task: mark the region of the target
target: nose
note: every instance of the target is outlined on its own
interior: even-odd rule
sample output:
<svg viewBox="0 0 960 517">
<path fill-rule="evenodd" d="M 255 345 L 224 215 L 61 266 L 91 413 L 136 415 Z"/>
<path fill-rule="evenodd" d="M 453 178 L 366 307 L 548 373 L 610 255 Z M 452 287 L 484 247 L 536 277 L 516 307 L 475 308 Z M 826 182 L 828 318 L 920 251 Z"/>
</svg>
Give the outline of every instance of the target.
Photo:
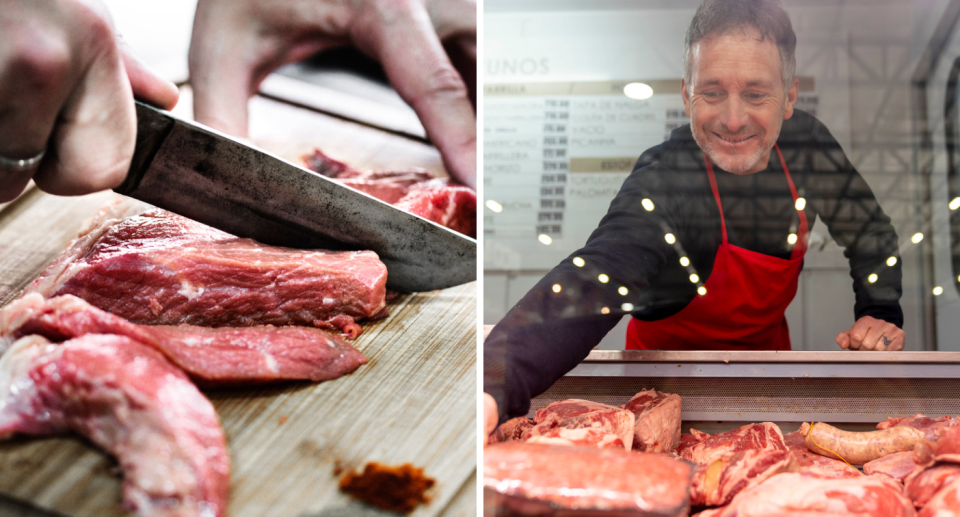
<svg viewBox="0 0 960 517">
<path fill-rule="evenodd" d="M 719 117 L 719 121 L 729 133 L 736 133 L 747 124 L 748 117 L 745 104 L 739 96 L 731 95 L 725 100 L 722 111 Z"/>
</svg>

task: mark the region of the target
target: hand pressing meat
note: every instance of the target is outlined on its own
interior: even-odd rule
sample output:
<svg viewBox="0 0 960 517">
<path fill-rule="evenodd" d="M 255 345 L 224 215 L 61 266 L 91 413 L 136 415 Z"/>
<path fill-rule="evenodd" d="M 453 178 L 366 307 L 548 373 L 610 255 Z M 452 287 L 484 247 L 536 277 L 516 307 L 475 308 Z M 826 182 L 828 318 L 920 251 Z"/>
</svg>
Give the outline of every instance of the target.
<svg viewBox="0 0 960 517">
<path fill-rule="evenodd" d="M 213 407 L 180 369 L 151 347 L 125 337 L 93 334 L 54 345 L 37 335 L 18 340 L 0 359 L 0 439 L 16 434 L 44 435 L 75 431 L 116 457 L 124 474 L 124 505 L 143 517 L 221 517 L 226 515 L 230 465 L 224 435 Z"/>
<path fill-rule="evenodd" d="M 108 334 L 124 336 L 153 347 L 203 385 L 255 384 L 283 380 L 303 380 L 320 381 L 334 379 L 353 371 L 366 362 L 365 357 L 348 343 L 317 329 L 298 327 L 278 327 L 210 328 L 185 325 L 177 326 L 148 326 L 138 325 L 94 307 L 74 296 L 66 295 L 47 300 L 33 292 L 17 300 L 0 310 L 0 354 L 18 338 L 29 335 L 39 335 L 56 342 L 91 334 Z"/>
<path fill-rule="evenodd" d="M 808 448 L 812 451 L 827 457 L 840 459 L 854 465 L 862 465 L 878 458 L 899 452 L 912 450 L 915 444 L 924 438 L 924 432 L 911 427 L 899 426 L 883 430 L 870 432 L 850 432 L 841 430 L 827 424 L 818 422 L 813 424 L 804 423 L 801 427 L 800 431 Z"/>
<path fill-rule="evenodd" d="M 345 251 L 301 250 L 264 245 L 250 239 L 241 239 L 183 217 L 158 209 L 122 219 L 112 217 L 115 211 L 125 211 L 123 201 L 105 207 L 57 259 L 26 289 L 49 298 L 70 293 L 100 308 L 137 323 L 153 325 L 247 326 L 266 325 L 297 325 L 340 329 L 349 337 L 357 337 L 362 330 L 355 320 L 384 317 L 387 269 L 372 251 Z"/>
</svg>

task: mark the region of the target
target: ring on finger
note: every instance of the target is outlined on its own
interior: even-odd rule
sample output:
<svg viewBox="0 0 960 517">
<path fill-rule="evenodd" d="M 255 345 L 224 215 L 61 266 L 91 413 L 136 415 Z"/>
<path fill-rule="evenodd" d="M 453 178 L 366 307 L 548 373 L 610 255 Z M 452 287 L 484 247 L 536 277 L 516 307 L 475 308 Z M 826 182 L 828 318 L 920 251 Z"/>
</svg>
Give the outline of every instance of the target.
<svg viewBox="0 0 960 517">
<path fill-rule="evenodd" d="M 22 172 L 31 170 L 37 167 L 45 156 L 47 150 L 46 147 L 36 155 L 30 158 L 24 159 L 12 159 L 0 155 L 0 170 L 14 172 Z"/>
</svg>

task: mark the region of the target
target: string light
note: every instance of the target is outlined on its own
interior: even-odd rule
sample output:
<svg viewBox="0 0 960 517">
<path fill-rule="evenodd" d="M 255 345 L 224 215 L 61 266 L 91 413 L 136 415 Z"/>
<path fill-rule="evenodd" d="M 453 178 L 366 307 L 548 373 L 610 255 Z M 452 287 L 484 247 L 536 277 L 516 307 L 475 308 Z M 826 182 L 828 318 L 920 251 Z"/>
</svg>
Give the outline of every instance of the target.
<svg viewBox="0 0 960 517">
<path fill-rule="evenodd" d="M 648 211 L 653 211 L 655 207 L 653 201 L 647 198 L 643 198 L 645 199 L 642 199 L 641 203 L 644 209 Z"/>
<path fill-rule="evenodd" d="M 868 281 L 871 283 L 875 283 L 878 279 L 878 275 L 875 273 L 873 273 L 868 276 Z"/>
<path fill-rule="evenodd" d="M 627 312 L 631 312 L 634 308 L 634 305 L 630 303 L 623 303 L 621 307 L 623 311 Z"/>
<path fill-rule="evenodd" d="M 628 294 L 628 290 L 626 287 L 622 286 L 618 288 L 618 293 L 623 296 L 625 296 Z"/>
<path fill-rule="evenodd" d="M 798 197 L 795 203 L 796 210 L 800 211 L 804 209 L 806 204 L 806 200 L 802 197 Z"/>
<path fill-rule="evenodd" d="M 960 197 L 955 197 L 949 204 L 950 211 L 951 210 L 955 210 L 960 207 Z"/>
<path fill-rule="evenodd" d="M 610 309 L 607 307 L 603 307 L 600 312 L 602 313 L 600 314 L 608 314 L 610 313 Z"/>
<path fill-rule="evenodd" d="M 602 283 L 606 283 L 609 281 L 609 277 L 605 274 L 601 274 L 598 276 L 598 280 Z"/>
<path fill-rule="evenodd" d="M 642 100 L 650 98 L 654 93 L 652 87 L 646 84 L 637 82 L 633 82 L 624 86 L 624 94 L 631 99 Z"/>
<path fill-rule="evenodd" d="M 573 264 L 577 266 L 578 267 L 584 267 L 585 263 L 584 259 L 580 257 L 574 257 L 572 260 Z"/>
<path fill-rule="evenodd" d="M 552 243 L 552 239 L 549 235 L 543 234 L 538 235 L 538 240 L 545 245 L 549 245 Z"/>
<path fill-rule="evenodd" d="M 933 288 L 932 293 L 934 296 L 938 296 L 942 294 L 943 293 L 943 289 L 941 286 L 937 286 Z"/>
<path fill-rule="evenodd" d="M 688 257 L 685 256 L 680 258 L 680 264 L 684 267 L 686 267 L 690 265 L 690 261 Z"/>
<path fill-rule="evenodd" d="M 501 204 L 496 201 L 491 199 L 486 201 L 486 206 L 492 211 L 496 213 L 502 212 L 503 208 Z"/>
<path fill-rule="evenodd" d="M 921 232 L 917 232 L 919 233 L 915 233 L 911 238 L 911 240 L 915 245 L 923 240 L 923 235 Z"/>
<path fill-rule="evenodd" d="M 891 267 L 897 264 L 897 258 L 894 256 L 890 256 L 886 261 L 886 265 Z"/>
<path fill-rule="evenodd" d="M 554 293 L 558 293 L 561 292 L 562 288 L 560 284 L 554 284 L 552 287 L 552 289 Z"/>
<path fill-rule="evenodd" d="M 794 233 L 790 233 L 792 234 L 789 234 L 787 239 L 788 243 L 792 245 L 796 243 L 798 239 L 797 235 Z"/>
<path fill-rule="evenodd" d="M 677 241 L 676 240 L 675 236 L 671 233 L 667 233 L 664 237 L 667 243 L 672 244 L 673 244 Z"/>
<path fill-rule="evenodd" d="M 702 296 L 706 294 L 707 292 L 706 288 L 704 286 L 700 286 L 697 290 L 698 294 Z"/>
<path fill-rule="evenodd" d="M 690 282 L 696 284 L 698 281 L 699 283 L 699 278 L 697 274 L 691 274 L 689 277 Z"/>
</svg>

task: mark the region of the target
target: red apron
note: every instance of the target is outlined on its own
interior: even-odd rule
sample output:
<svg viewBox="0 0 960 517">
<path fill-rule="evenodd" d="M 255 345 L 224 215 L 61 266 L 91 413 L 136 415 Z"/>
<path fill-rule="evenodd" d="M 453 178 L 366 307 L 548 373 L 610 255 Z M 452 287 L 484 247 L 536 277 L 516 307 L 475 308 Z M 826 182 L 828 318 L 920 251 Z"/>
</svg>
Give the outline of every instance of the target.
<svg viewBox="0 0 960 517">
<path fill-rule="evenodd" d="M 785 310 L 795 296 L 808 236 L 808 226 L 805 213 L 799 209 L 798 239 L 789 260 L 770 256 L 728 244 L 723 211 L 712 164 L 704 154 L 704 159 L 712 190 L 720 212 L 722 232 L 722 243 L 717 252 L 712 272 L 704 285 L 707 294 L 698 296 L 680 312 L 661 320 L 648 322 L 632 318 L 628 326 L 626 349 L 631 350 L 791 350 Z M 798 195 L 779 147 L 775 146 L 795 203 Z"/>
</svg>

